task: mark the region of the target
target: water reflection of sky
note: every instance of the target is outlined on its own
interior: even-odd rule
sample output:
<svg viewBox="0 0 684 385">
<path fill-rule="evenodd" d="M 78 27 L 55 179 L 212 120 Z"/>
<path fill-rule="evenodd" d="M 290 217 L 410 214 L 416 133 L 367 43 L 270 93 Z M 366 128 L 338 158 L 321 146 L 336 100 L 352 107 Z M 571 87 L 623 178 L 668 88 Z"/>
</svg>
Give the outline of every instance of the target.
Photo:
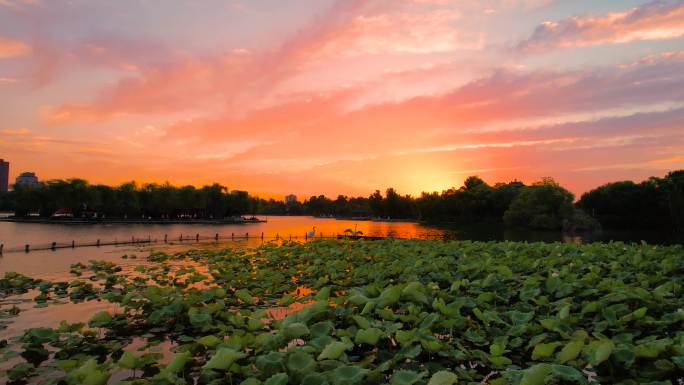
<svg viewBox="0 0 684 385">
<path fill-rule="evenodd" d="M 170 251 L 176 251 L 197 247 L 209 247 L 213 248 L 255 246 L 273 239 L 277 236 L 283 239 L 304 240 L 305 234 L 315 229 L 316 238 L 322 235 L 329 237 L 341 234 L 347 229 L 357 230 L 368 236 L 383 237 L 430 239 L 456 239 L 486 241 L 503 240 L 518 241 L 567 242 L 578 243 L 590 241 L 603 241 L 616 240 L 632 242 L 646 241 L 653 244 L 673 242 L 666 234 L 644 232 L 607 232 L 596 234 L 565 235 L 558 232 L 536 232 L 521 230 L 506 230 L 497 224 L 486 224 L 463 226 L 436 226 L 411 222 L 385 222 L 338 220 L 330 218 L 320 218 L 293 216 L 289 217 L 268 217 L 268 223 L 229 225 L 89 225 L 35 224 L 0 222 L 0 243 L 4 243 L 6 252 L 0 256 L 0 274 L 9 271 L 15 271 L 43 278 L 62 276 L 67 273 L 71 264 L 95 259 L 124 263 L 131 262 L 120 258 L 123 254 L 147 255 L 150 249 Z M 7 252 L 13 248 L 20 251 L 24 244 L 49 246 L 51 242 L 68 243 L 72 241 L 79 243 L 118 240 L 130 240 L 132 236 L 138 239 L 158 239 L 158 243 L 143 247 L 127 245 L 77 248 L 23 252 Z M 199 243 L 193 242 L 197 235 L 205 239 Z M 212 242 L 217 233 L 220 238 L 220 242 Z M 163 240 L 166 234 L 169 242 L 164 245 Z M 249 233 L 250 240 L 240 239 Z M 184 241 L 178 241 L 182 234 Z M 263 232 L 264 240 L 260 240 Z"/>
</svg>

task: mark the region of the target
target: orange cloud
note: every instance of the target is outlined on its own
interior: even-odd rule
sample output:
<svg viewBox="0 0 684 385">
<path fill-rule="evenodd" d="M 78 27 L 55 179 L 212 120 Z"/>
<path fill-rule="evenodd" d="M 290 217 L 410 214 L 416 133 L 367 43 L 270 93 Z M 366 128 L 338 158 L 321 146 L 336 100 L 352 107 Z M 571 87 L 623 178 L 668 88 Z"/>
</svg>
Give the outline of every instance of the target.
<svg viewBox="0 0 684 385">
<path fill-rule="evenodd" d="M 19 57 L 27 55 L 31 52 L 31 48 L 28 45 L 21 41 L 7 38 L 0 37 L 0 59 L 6 59 Z"/>
<path fill-rule="evenodd" d="M 670 1 L 656 0 L 641 6 L 622 12 L 611 13 L 600 16 L 588 16 L 572 17 L 556 21 L 549 21 L 538 26 L 530 38 L 519 44 L 521 50 L 529 52 L 538 52 L 561 48 L 582 47 L 605 44 L 617 44 L 643 40 L 663 40 L 684 37 L 684 4 L 680 1 Z"/>
<path fill-rule="evenodd" d="M 2 134 L 10 136 L 20 136 L 27 135 L 30 131 L 26 128 L 5 128 L 0 131 Z"/>
</svg>

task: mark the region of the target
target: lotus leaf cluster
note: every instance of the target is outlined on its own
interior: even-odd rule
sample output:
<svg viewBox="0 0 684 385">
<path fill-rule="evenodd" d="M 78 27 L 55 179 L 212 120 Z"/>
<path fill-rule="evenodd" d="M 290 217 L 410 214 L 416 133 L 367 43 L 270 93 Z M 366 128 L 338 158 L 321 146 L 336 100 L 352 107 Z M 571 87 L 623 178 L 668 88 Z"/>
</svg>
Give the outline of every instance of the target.
<svg viewBox="0 0 684 385">
<path fill-rule="evenodd" d="M 30 329 L 2 350 L 6 359 L 18 361 L 4 372 L 9 383 L 82 384 L 91 385 L 118 384 L 351 385 L 358 384 L 425 385 L 480 384 L 503 385 L 580 384 L 677 384 L 684 374 L 684 250 L 681 246 L 612 243 L 587 245 L 498 242 L 392 240 L 362 241 L 316 240 L 308 243 L 274 242 L 252 249 L 196 250 L 170 254 L 154 252 L 131 271 L 93 260 L 90 265 L 72 266 L 74 282 L 42 285 L 41 294 L 48 298 L 68 298 L 73 301 L 96 300 L 117 304 L 117 312 L 100 311 L 81 324 L 62 323 L 59 328 Z M 3 290 L 24 289 L 35 281 L 16 275 L 2 281 Z"/>
</svg>

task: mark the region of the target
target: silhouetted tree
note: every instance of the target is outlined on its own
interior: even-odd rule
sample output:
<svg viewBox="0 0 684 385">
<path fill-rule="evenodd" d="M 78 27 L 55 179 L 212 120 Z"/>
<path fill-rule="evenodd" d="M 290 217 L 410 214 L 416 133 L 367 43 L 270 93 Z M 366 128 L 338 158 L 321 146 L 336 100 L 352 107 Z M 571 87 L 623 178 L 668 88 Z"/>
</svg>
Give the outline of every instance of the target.
<svg viewBox="0 0 684 385">
<path fill-rule="evenodd" d="M 623 181 L 606 184 L 583 194 L 577 205 L 590 215 L 596 218 L 604 227 L 615 228 L 667 228 L 673 226 L 670 204 L 670 191 L 667 183 L 658 178 L 651 178 L 640 183 L 635 183 L 631 181 Z"/>
<path fill-rule="evenodd" d="M 510 206 L 504 214 L 504 221 L 507 226 L 514 227 L 525 227 L 533 229 L 548 230 L 554 230 L 562 228 L 564 220 L 570 219 L 573 214 L 573 202 L 574 198 L 573 194 L 563 188 L 551 178 L 544 178 L 542 180 L 522 189 L 512 202 Z"/>
<path fill-rule="evenodd" d="M 382 217 L 386 216 L 385 207 L 383 203 L 383 197 L 380 191 L 376 190 L 369 198 L 369 205 L 372 215 L 378 217 Z"/>
</svg>

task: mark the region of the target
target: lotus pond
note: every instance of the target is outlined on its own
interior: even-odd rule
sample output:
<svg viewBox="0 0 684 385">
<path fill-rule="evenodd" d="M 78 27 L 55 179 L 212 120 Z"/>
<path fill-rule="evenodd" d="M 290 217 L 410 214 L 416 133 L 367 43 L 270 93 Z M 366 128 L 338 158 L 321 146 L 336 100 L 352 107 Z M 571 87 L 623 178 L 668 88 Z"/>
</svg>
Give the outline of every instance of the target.
<svg viewBox="0 0 684 385">
<path fill-rule="evenodd" d="M 104 261 L 71 265 L 72 280 L 63 282 L 40 280 L 9 272 L 0 281 L 1 297 L 31 296 L 34 305 L 43 308 L 106 303 L 108 307 L 83 322 L 63 322 L 56 328 L 29 328 L 16 337 L 0 341 L 4 371 L 0 376 L 6 383 L 80 384 L 91 385 L 117 384 L 350 385 L 356 384 L 429 385 L 472 384 L 678 384 L 684 376 L 684 249 L 680 246 L 627 245 L 622 243 L 586 244 L 392 240 L 365 242 L 318 240 L 306 243 L 271 243 L 252 249 L 198 250 L 170 254 L 155 252 L 128 268 Z M 0 310 L 12 317 L 20 308 L 3 306 Z"/>
</svg>

